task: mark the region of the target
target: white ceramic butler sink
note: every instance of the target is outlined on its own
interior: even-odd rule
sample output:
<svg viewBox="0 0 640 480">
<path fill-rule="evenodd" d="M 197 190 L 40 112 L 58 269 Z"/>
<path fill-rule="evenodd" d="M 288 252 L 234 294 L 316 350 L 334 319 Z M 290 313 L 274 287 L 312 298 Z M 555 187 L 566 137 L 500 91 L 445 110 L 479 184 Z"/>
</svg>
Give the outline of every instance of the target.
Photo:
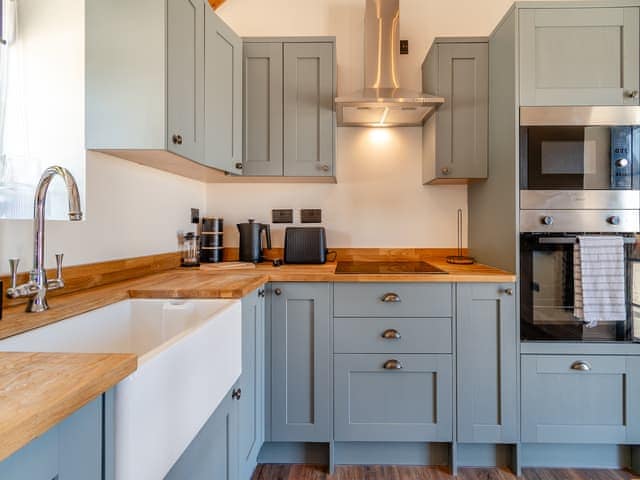
<svg viewBox="0 0 640 480">
<path fill-rule="evenodd" d="M 134 299 L 124 301 L 0 341 L 0 351 L 23 351 L 109 353 L 136 353 L 139 357 L 137 371 L 115 386 L 115 456 L 116 480 L 155 480 L 163 478 L 222 400 L 241 373 L 241 304 L 239 300 L 169 300 Z"/>
</svg>

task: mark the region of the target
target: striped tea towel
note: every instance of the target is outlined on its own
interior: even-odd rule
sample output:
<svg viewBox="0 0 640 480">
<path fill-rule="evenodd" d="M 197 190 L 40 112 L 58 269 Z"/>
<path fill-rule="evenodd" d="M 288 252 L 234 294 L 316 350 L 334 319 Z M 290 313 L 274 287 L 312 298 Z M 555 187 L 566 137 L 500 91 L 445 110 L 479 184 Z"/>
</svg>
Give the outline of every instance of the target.
<svg viewBox="0 0 640 480">
<path fill-rule="evenodd" d="M 582 321 L 589 327 L 595 327 L 600 322 L 626 321 L 624 258 L 624 245 L 622 236 L 603 236 L 579 236 L 578 241 L 574 247 L 574 316 Z"/>
</svg>

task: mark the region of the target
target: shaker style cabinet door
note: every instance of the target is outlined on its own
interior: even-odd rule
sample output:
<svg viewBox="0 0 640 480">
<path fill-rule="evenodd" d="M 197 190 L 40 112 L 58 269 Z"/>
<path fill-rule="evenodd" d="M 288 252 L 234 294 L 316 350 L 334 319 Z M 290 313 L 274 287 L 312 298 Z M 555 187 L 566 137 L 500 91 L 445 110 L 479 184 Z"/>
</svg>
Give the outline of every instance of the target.
<svg viewBox="0 0 640 480">
<path fill-rule="evenodd" d="M 248 175 L 283 176 L 283 48 L 282 43 L 273 42 L 267 43 L 259 43 L 247 42 L 244 46 L 244 129 L 243 133 L 244 143 L 244 153 L 243 174 Z"/>
<path fill-rule="evenodd" d="M 613 444 L 636 443 L 640 440 L 640 358 L 620 356 L 538 355 L 523 355 L 521 363 L 522 375 L 522 442 L 531 443 L 602 443 Z"/>
<path fill-rule="evenodd" d="M 518 400 L 517 367 L 518 363 L 515 284 L 461 284 L 457 286 L 458 292 L 457 307 L 457 329 L 458 441 L 465 443 L 510 443 L 518 441 Z"/>
<path fill-rule="evenodd" d="M 335 88 L 334 81 L 334 54 L 333 43 L 284 43 L 284 176 L 333 176 L 335 120 L 334 107 Z"/>
<path fill-rule="evenodd" d="M 241 479 L 250 479 L 256 466 L 258 454 L 264 441 L 264 418 L 265 392 L 264 375 L 265 363 L 264 359 L 265 323 L 265 314 L 264 287 L 242 298 L 242 373 L 236 387 L 240 390 L 238 418 L 239 428 L 239 470 Z"/>
<path fill-rule="evenodd" d="M 271 289 L 271 441 L 311 442 L 326 442 L 331 440 L 332 403 L 331 382 L 331 369 L 332 359 L 330 341 L 331 285 L 327 283 L 272 283 Z"/>
<path fill-rule="evenodd" d="M 197 162 L 202 162 L 204 154 L 204 27 L 205 4 L 200 0 L 167 0 L 167 147 L 169 151 Z"/>
<path fill-rule="evenodd" d="M 224 23 L 207 3 L 205 10 L 204 35 L 205 39 L 204 76 L 205 87 L 204 102 L 205 143 L 203 164 L 236 174 L 242 174 L 242 42 L 239 36 Z"/>
<path fill-rule="evenodd" d="M 521 106 L 572 105 L 638 105 L 640 57 L 639 7 L 622 7 L 617 8 L 580 8 L 522 9 L 519 14 L 520 28 L 520 102 Z"/>
</svg>

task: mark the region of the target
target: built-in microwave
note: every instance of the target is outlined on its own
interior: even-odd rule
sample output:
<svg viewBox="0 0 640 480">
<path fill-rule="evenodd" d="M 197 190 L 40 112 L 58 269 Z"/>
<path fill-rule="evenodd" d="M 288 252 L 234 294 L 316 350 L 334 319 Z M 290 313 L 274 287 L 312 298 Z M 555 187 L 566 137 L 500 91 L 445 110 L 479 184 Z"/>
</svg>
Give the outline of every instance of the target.
<svg viewBox="0 0 640 480">
<path fill-rule="evenodd" d="M 640 107 L 521 107 L 520 112 L 520 190 L 640 190 Z"/>
</svg>

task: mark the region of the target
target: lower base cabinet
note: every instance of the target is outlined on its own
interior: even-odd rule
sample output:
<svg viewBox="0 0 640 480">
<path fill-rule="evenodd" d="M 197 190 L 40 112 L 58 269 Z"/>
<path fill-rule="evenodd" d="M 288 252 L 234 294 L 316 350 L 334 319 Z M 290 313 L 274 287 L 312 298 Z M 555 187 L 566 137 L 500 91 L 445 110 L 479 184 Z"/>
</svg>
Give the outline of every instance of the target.
<svg viewBox="0 0 640 480">
<path fill-rule="evenodd" d="M 424 442 L 437 441 L 446 442 L 452 440 L 452 409 L 453 403 L 452 374 L 452 355 L 412 355 L 345 354 L 334 356 L 335 429 L 334 436 L 336 441 L 385 441 Z"/>
<path fill-rule="evenodd" d="M 637 443 L 640 439 L 640 357 L 620 356 L 522 355 L 521 363 L 522 375 L 522 426 L 521 439 L 522 443 L 609 444 Z"/>
<path fill-rule="evenodd" d="M 0 480 L 103 480 L 103 410 L 104 396 L 100 397 L 86 405 L 39 437 L 0 463 Z"/>
</svg>

